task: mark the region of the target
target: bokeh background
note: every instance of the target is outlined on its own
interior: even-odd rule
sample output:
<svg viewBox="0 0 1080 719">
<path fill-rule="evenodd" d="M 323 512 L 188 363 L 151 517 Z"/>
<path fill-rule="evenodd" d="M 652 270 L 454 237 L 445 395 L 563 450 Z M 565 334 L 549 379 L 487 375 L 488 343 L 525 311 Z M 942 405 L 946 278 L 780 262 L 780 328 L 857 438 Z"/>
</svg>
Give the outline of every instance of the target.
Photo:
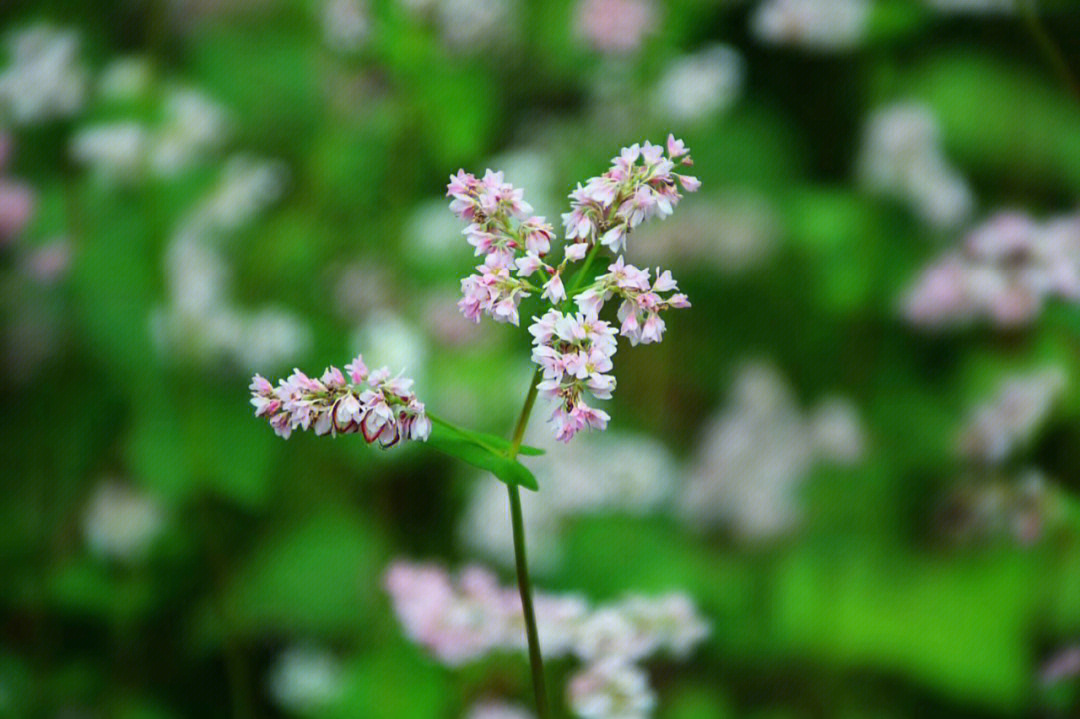
<svg viewBox="0 0 1080 719">
<path fill-rule="evenodd" d="M 525 331 L 464 321 L 453 305 L 474 260 L 443 197 L 450 172 L 499 168 L 555 223 L 575 182 L 600 173 L 622 145 L 677 133 L 692 149 L 703 190 L 631 238 L 629 260 L 671 268 L 695 307 L 672 315 L 663 344 L 619 350 L 610 430 L 554 448 L 539 412 L 529 437 L 550 454 L 526 460 L 542 486 L 524 505 L 537 585 L 602 601 L 631 592 L 685 591 L 713 627 L 689 660 L 648 662 L 659 717 L 953 717 L 1070 716 L 1080 705 L 1080 214 L 1080 7 L 1050 0 L 693 0 L 5 0 L 0 9 L 0 320 L 4 429 L 0 445 L 0 717 L 468 717 L 482 701 L 529 705 L 528 664 L 517 654 L 447 669 L 406 639 L 383 589 L 384 571 L 397 558 L 437 562 L 452 569 L 476 562 L 513 579 L 504 486 L 417 444 L 382 452 L 352 437 L 278 439 L 248 406 L 248 377 L 343 364 L 355 354 L 408 371 L 429 407 L 470 427 L 506 434 L 531 377 Z M 560 717 L 570 660 L 549 666 Z"/>
</svg>

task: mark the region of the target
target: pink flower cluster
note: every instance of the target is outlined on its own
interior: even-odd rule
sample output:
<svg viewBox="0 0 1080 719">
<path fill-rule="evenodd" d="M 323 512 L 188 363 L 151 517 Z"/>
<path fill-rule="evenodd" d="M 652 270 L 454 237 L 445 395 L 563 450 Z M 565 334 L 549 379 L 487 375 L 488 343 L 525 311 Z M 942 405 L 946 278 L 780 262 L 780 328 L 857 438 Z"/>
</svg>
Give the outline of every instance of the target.
<svg viewBox="0 0 1080 719">
<path fill-rule="evenodd" d="M 586 665 L 570 679 L 570 702 L 580 716 L 615 716 L 591 713 L 589 708 L 651 706 L 652 694 L 646 676 L 636 663 L 660 651 L 684 658 L 709 634 L 709 628 L 687 596 L 677 593 L 655 597 L 633 596 L 591 609 L 585 600 L 575 595 L 560 596 L 538 593 L 534 600 L 538 630 L 545 657 L 577 656 Z M 440 661 L 455 667 L 497 651 L 525 651 L 524 623 L 518 591 L 500 586 L 494 574 L 475 566 L 464 569 L 455 579 L 440 566 L 397 561 L 386 572 L 385 583 L 397 615 L 409 637 L 433 652 Z"/>
<path fill-rule="evenodd" d="M 287 439 L 295 429 L 313 429 L 316 435 L 361 433 L 369 444 L 378 441 L 383 448 L 393 446 L 403 439 L 426 441 L 431 432 L 431 422 L 425 413 L 425 407 L 411 390 L 412 380 L 400 376 L 392 377 L 386 367 L 370 372 L 359 355 L 345 367 L 344 373 L 336 367 L 328 367 L 319 379 L 309 377 L 297 369 L 276 388 L 265 378 L 255 374 L 250 387 L 256 417 L 265 417 L 278 435 Z"/>
<path fill-rule="evenodd" d="M 532 207 L 523 201 L 523 191 L 504 181 L 503 173 L 488 169 L 481 180 L 462 170 L 451 177 L 446 194 L 452 198 L 450 210 L 470 224 L 463 231 L 478 256 L 485 256 L 484 263 L 476 268 L 478 273 L 462 280 L 463 298 L 458 305 L 467 318 L 478 322 L 481 314 L 488 314 L 497 321 L 518 324 L 517 303 L 532 290 L 530 284 L 510 275 L 515 259 L 523 251 L 536 258 L 542 257 L 550 251 L 554 230 L 542 217 L 532 215 Z"/>
<path fill-rule="evenodd" d="M 502 173 L 488 170 L 481 180 L 461 169 L 448 183 L 451 211 L 470 223 L 463 232 L 484 261 L 475 274 L 461 280 L 463 296 L 458 305 L 465 317 L 477 322 L 484 313 L 501 322 L 519 323 L 519 303 L 525 297 L 537 292 L 552 308 L 541 317 L 535 317 L 529 330 L 534 338 L 533 360 L 544 370 L 539 392 L 557 403 L 551 419 L 555 436 L 565 442 L 585 428 L 605 429 L 610 415 L 581 401 L 584 390 L 599 399 L 609 399 L 615 386 L 611 358 L 616 349 L 615 328 L 598 318 L 605 302 L 616 295 L 623 301 L 617 313 L 621 332 L 633 345 L 661 341 L 665 327 L 661 311 L 691 306 L 669 272 L 656 270 L 656 280 L 651 282 L 648 270 L 639 270 L 619 256 L 603 275 L 579 291 L 580 278 L 569 292 L 562 281 L 568 263 L 582 261 L 591 250 L 604 246 L 616 253 L 625 248 L 627 234 L 651 216 L 668 217 L 681 198 L 678 187 L 695 192 L 701 184 L 696 178 L 673 172 L 678 164 L 693 165 L 686 145 L 670 134 L 664 147 L 647 142 L 623 148 L 609 170 L 571 192 L 571 211 L 563 215 L 567 243 L 562 261 L 556 266 L 544 261 L 554 237 L 553 229 L 524 202 L 522 191 L 505 182 Z M 568 314 L 569 300 L 577 303 L 580 313 Z M 529 281 L 535 274 L 541 278 L 540 288 Z"/>
<path fill-rule="evenodd" d="M 676 181 L 688 192 L 698 191 L 701 182 L 694 177 L 675 173 L 676 161 L 689 167 L 693 162 L 683 142 L 669 135 L 667 142 L 667 157 L 664 147 L 644 142 L 623 149 L 608 171 L 581 184 L 570 195 L 571 211 L 562 215 L 566 231 L 566 239 L 590 244 L 597 241 L 617 252 L 624 248 L 627 234 L 647 219 L 654 216 L 665 217 L 671 215 L 680 198 Z"/>
<path fill-rule="evenodd" d="M 1040 223 L 1023 213 L 1003 212 L 994 216 L 971 233 L 959 249 L 948 252 L 923 271 L 903 300 L 903 313 L 914 324 L 933 328 L 967 324 L 986 318 L 1001 327 L 1013 327 L 1029 323 L 1037 317 L 1048 299 L 1056 297 L 1072 302 L 1080 301 L 1080 215 L 1063 216 Z"/>
<path fill-rule="evenodd" d="M 650 284 L 648 269 L 642 270 L 626 263 L 620 255 L 614 264 L 609 265 L 608 273 L 598 278 L 596 282 L 575 298 L 578 308 L 587 315 L 595 316 L 606 301 L 615 295 L 623 299 L 617 315 L 621 323 L 620 334 L 629 339 L 632 345 L 660 342 L 666 325 L 658 313 L 671 308 L 688 308 L 690 304 L 686 296 L 678 291 L 677 284 L 669 271 L 656 270 L 656 280 Z M 661 294 L 665 292 L 674 293 L 665 299 Z"/>
<path fill-rule="evenodd" d="M 528 328 L 534 338 L 533 361 L 542 368 L 543 379 L 538 386 L 541 395 L 558 403 L 551 417 L 556 438 L 561 441 L 569 441 L 577 432 L 587 428 L 605 429 L 610 418 L 606 412 L 588 406 L 582 399 L 582 393 L 586 390 L 598 399 L 609 399 L 616 384 L 615 376 L 608 374 L 613 368 L 612 357 L 616 350 L 616 331 L 608 322 L 597 319 L 595 314 L 566 314 L 552 308 Z"/>
</svg>

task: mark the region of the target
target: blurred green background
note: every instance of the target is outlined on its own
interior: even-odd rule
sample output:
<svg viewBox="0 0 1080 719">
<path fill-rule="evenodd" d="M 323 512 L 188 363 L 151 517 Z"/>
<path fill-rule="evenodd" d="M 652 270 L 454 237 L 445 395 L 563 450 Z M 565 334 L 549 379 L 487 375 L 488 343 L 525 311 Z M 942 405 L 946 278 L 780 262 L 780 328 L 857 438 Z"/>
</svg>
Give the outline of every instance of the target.
<svg viewBox="0 0 1080 719">
<path fill-rule="evenodd" d="M 631 238 L 628 260 L 672 269 L 695 306 L 670 318 L 664 343 L 619 351 L 610 430 L 529 461 L 542 487 L 526 504 L 537 585 L 602 601 L 632 591 L 685 590 L 712 623 L 712 634 L 689 661 L 649 663 L 660 717 L 943 717 L 1072 716 L 1080 708 L 1080 522 L 1080 306 L 1056 295 L 1019 323 L 977 318 L 934 329 L 905 315 L 903 299 L 924 268 L 1004 209 L 1074 222 L 1080 182 L 1080 10 L 1073 3 L 996 1 L 726 2 L 719 0 L 6 0 L 0 7 L 0 320 L 4 430 L 0 446 L 0 717 L 462 717 L 482 697 L 529 704 L 527 661 L 518 655 L 447 670 L 405 639 L 380 583 L 395 557 L 488 565 L 512 581 L 501 484 L 417 445 L 381 452 L 352 437 L 278 439 L 248 406 L 248 377 L 342 364 L 361 350 L 369 363 L 406 367 L 428 407 L 476 429 L 507 434 L 531 376 L 525 330 L 466 322 L 455 310 L 459 281 L 475 263 L 443 196 L 450 172 L 500 168 L 555 225 L 575 182 L 600 173 L 622 145 L 675 133 L 691 147 L 704 189 Z M 1016 438 L 990 459 L 964 442 L 972 433 Z M 552 663 L 553 694 L 561 698 L 569 662 Z M 530 441 L 551 446 L 538 411 Z M 1005 393 L 1001 415 L 977 413 Z"/>
</svg>

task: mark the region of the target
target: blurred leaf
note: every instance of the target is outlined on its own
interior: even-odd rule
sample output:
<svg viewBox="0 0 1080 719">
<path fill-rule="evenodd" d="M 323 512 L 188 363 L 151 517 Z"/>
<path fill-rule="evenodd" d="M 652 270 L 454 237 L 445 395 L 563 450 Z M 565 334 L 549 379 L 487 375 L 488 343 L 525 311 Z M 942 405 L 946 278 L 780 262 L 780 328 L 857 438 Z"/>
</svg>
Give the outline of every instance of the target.
<svg viewBox="0 0 1080 719">
<path fill-rule="evenodd" d="M 349 636 L 361 631 L 380 593 L 380 574 L 388 556 L 384 543 L 370 521 L 365 521 L 358 511 L 352 513 L 345 507 L 328 507 L 296 524 L 278 530 L 262 541 L 231 576 L 221 598 L 221 614 L 208 607 L 199 615 L 197 630 L 200 641 L 215 640 L 223 634 L 256 637 L 311 634 L 333 637 Z"/>
<path fill-rule="evenodd" d="M 344 695 L 326 715 L 330 719 L 376 716 L 385 719 L 427 719 L 431 717 L 447 716 L 447 699 L 452 696 L 445 672 L 417 648 L 397 639 L 381 646 L 379 651 L 363 655 L 345 669 Z M 403 690 L 402 681 L 407 678 L 408 690 Z"/>
<path fill-rule="evenodd" d="M 796 550 L 778 566 L 774 604 L 777 635 L 796 649 L 849 666 L 873 665 L 900 672 L 965 701 L 1006 710 L 1018 709 L 1026 695 L 1032 663 L 1026 635 L 1033 589 L 1038 583 L 1033 568 L 1020 554 L 999 554 L 948 561 L 918 559 L 901 555 L 898 551 L 846 550 L 823 554 L 809 549 Z"/>
</svg>

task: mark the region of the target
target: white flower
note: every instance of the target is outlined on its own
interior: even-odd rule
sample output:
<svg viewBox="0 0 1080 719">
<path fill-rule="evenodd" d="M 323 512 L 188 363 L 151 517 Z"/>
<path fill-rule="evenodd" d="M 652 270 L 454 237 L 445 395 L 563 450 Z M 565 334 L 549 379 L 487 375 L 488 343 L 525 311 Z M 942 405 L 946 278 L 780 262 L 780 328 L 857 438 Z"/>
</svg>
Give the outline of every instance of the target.
<svg viewBox="0 0 1080 719">
<path fill-rule="evenodd" d="M 361 48 L 369 35 L 371 30 L 366 4 L 361 0 L 326 0 L 323 6 L 323 14 L 322 19 L 324 40 L 331 49 L 344 53 L 355 52 Z"/>
<path fill-rule="evenodd" d="M 79 130 L 72 139 L 71 152 L 73 159 L 80 163 L 89 165 L 109 179 L 128 182 L 138 179 L 142 175 L 151 141 L 150 133 L 140 123 L 133 121 L 121 121 L 115 123 L 91 126 Z"/>
<path fill-rule="evenodd" d="M 1051 411 L 1066 386 L 1066 374 L 1061 367 L 1051 367 L 1042 370 L 1008 377 L 989 400 L 974 408 L 960 433 L 959 446 L 961 454 L 970 459 L 991 463 L 1004 461 L 1022 443 L 1029 441 Z"/>
<path fill-rule="evenodd" d="M 429 355 L 429 344 L 421 328 L 415 323 L 387 310 L 377 310 L 360 325 L 353 336 L 355 347 L 364 349 L 364 355 L 373 366 L 385 366 L 405 368 L 414 378 L 422 382 Z"/>
<path fill-rule="evenodd" d="M 823 50 L 827 51 L 851 49 L 859 44 L 865 36 L 872 7 L 869 0 L 761 0 L 751 19 L 751 31 L 762 41 L 774 44 L 790 44 L 812 50 Z"/>
<path fill-rule="evenodd" d="M 340 698 L 343 687 L 342 669 L 336 657 L 326 650 L 313 646 L 300 645 L 288 648 L 280 654 L 271 670 L 269 681 L 270 694 L 283 710 L 303 715 L 315 714 L 331 705 Z"/>
<path fill-rule="evenodd" d="M 657 84 L 655 103 L 659 110 L 677 121 L 693 123 L 725 111 L 731 107 L 741 94 L 744 76 L 744 61 L 738 51 L 728 45 L 714 45 L 694 54 L 681 57 L 671 64 Z"/>
<path fill-rule="evenodd" d="M 931 110 L 924 105 L 903 101 L 875 110 L 868 121 L 858 161 L 858 172 L 861 183 L 873 192 L 892 196 L 911 205 L 918 215 L 931 226 L 942 229 L 955 228 L 969 216 L 974 204 L 973 196 L 964 179 L 948 164 L 941 147 L 940 128 Z"/>
<path fill-rule="evenodd" d="M 534 715 L 519 705 L 496 701 L 483 701 L 472 706 L 466 715 L 466 719 L 534 719 Z"/>
<path fill-rule="evenodd" d="M 19 30 L 9 35 L 7 41 L 11 58 L 9 65 L 0 75 L 0 118 L 6 115 L 17 124 L 31 124 L 69 117 L 82 109 L 86 95 L 87 75 L 79 60 L 79 39 L 74 31 L 57 29 L 43 24 Z"/>
<path fill-rule="evenodd" d="M 746 366 L 735 380 L 728 406 L 703 432 L 699 451 L 678 502 L 681 515 L 697 526 L 727 525 L 743 540 L 763 540 L 786 532 L 798 525 L 800 514 L 795 491 L 814 463 L 821 460 L 848 462 L 858 458 L 861 448 L 861 434 L 849 409 L 829 399 L 808 420 L 797 405 L 790 389 L 774 367 L 758 364 Z M 841 421 L 837 419 L 837 406 L 843 407 Z M 827 426 L 834 421 L 839 427 Z"/>
<path fill-rule="evenodd" d="M 178 173 L 204 157 L 223 143 L 227 133 L 226 112 L 215 102 L 194 88 L 178 87 L 170 90 L 166 96 L 164 104 L 165 121 L 156 135 L 149 162 L 154 172 L 162 176 L 170 176 Z"/>
<path fill-rule="evenodd" d="M 136 489 L 113 480 L 106 480 L 98 485 L 90 499 L 85 512 L 83 523 L 84 536 L 90 551 L 99 557 L 133 563 L 144 558 L 163 529 L 164 523 L 164 512 L 150 496 Z"/>
<path fill-rule="evenodd" d="M 645 672 L 635 665 L 616 659 L 608 659 L 591 665 L 583 671 L 572 676 L 569 682 L 569 702 L 575 713 L 584 719 L 646 719 L 651 716 L 656 704 L 656 697 L 650 686 Z"/>
</svg>

